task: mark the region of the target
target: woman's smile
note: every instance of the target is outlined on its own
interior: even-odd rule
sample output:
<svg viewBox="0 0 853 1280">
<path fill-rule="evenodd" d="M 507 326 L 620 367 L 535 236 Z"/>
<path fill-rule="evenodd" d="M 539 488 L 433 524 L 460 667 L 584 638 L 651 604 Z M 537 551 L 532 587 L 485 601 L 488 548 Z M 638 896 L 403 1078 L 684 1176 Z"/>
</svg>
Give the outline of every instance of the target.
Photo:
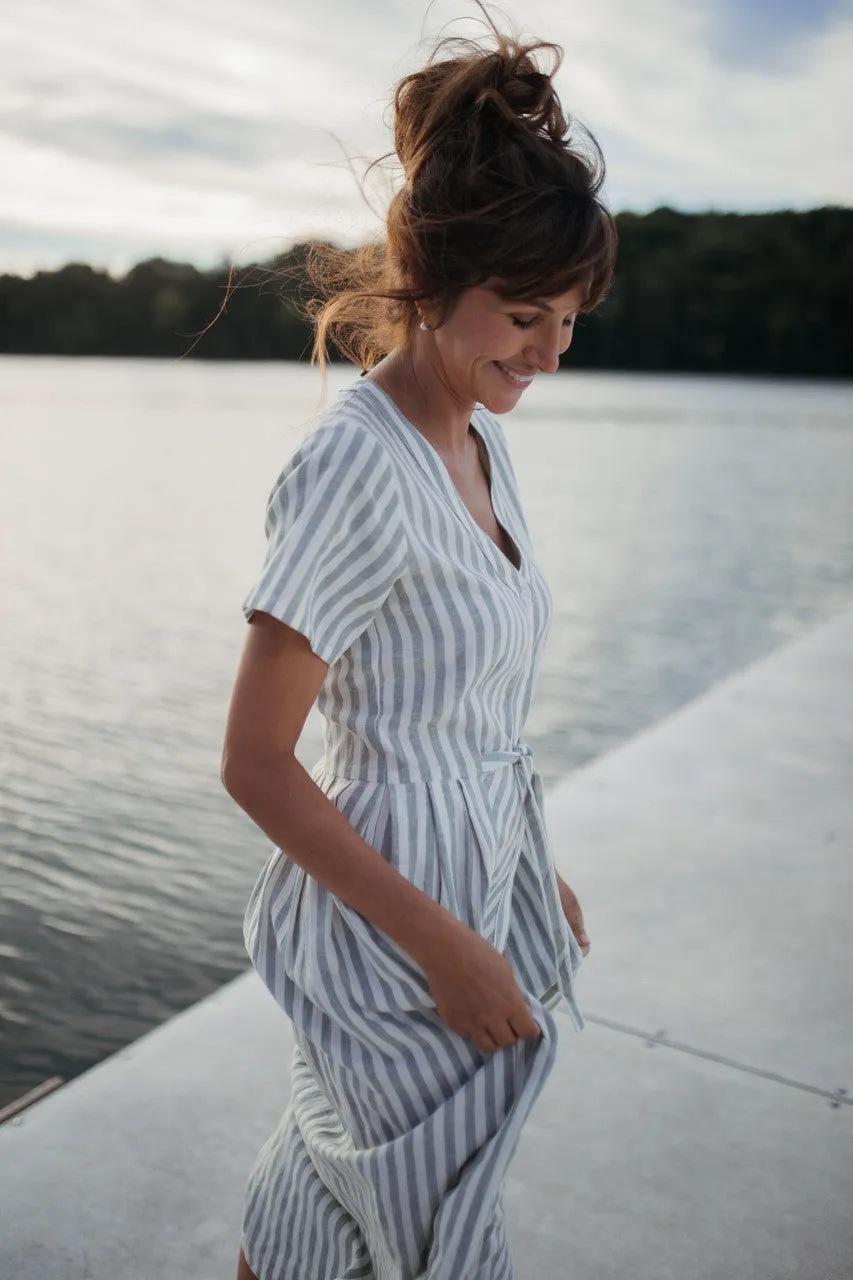
<svg viewBox="0 0 853 1280">
<path fill-rule="evenodd" d="M 502 362 L 498 361 L 493 361 L 496 367 L 508 383 L 517 389 L 522 390 L 529 386 L 535 375 L 531 374 L 527 375 L 521 375 Z"/>
</svg>

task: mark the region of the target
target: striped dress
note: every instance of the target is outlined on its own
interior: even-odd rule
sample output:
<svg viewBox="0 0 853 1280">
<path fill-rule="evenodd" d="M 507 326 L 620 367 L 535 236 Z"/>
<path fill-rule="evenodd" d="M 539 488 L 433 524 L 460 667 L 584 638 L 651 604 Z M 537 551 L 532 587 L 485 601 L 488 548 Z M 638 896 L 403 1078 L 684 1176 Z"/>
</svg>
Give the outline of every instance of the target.
<svg viewBox="0 0 853 1280">
<path fill-rule="evenodd" d="M 280 1123 L 261 1149 L 249 1177 L 243 1220 L 243 1249 L 260 1280 L 512 1280 L 503 1203 L 504 1178 L 524 1124 L 554 1064 L 558 1032 L 552 1009 L 568 1013 L 574 1031 L 585 1026 L 572 983 L 584 956 L 563 914 L 544 821 L 542 783 L 522 734 L 551 617 L 551 595 L 535 560 L 503 431 L 497 418 L 479 405 L 470 420 L 490 468 L 493 511 L 521 554 L 517 569 L 469 514 L 438 452 L 374 382 L 362 377 L 337 396 L 284 467 L 270 495 L 266 515 L 267 551 L 258 579 L 243 602 L 244 614 L 265 610 L 302 633 L 329 667 L 316 704 L 324 720 L 324 752 L 310 776 L 380 856 L 506 955 L 543 1036 L 485 1053 L 440 1020 L 423 969 L 397 944 L 275 848 L 252 891 L 244 922 L 250 960 L 293 1025 L 292 1092 Z"/>
</svg>

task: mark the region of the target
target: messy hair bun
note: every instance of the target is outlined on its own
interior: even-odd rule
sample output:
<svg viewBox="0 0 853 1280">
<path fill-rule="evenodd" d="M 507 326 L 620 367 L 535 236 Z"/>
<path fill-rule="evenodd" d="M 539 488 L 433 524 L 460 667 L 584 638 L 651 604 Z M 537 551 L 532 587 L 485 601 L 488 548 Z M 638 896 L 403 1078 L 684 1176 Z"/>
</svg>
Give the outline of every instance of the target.
<svg viewBox="0 0 853 1280">
<path fill-rule="evenodd" d="M 431 60 L 423 70 L 406 76 L 397 85 L 394 94 L 394 147 L 409 183 L 419 180 L 428 161 L 438 159 L 448 148 L 448 131 L 456 133 L 456 148 L 470 130 L 468 149 L 473 157 L 486 140 L 485 133 L 494 136 L 507 126 L 526 130 L 553 144 L 561 145 L 568 126 L 550 75 L 538 70 L 531 55 L 538 50 L 552 50 L 558 67 L 562 56 L 558 47 L 544 42 L 531 46 L 512 46 L 507 40 L 496 52 L 483 54 L 467 41 L 457 39 L 459 57 L 438 62 Z"/>
<path fill-rule="evenodd" d="M 404 180 L 390 201 L 383 238 L 354 251 L 314 246 L 308 256 L 309 279 L 319 294 L 308 309 L 315 323 L 314 360 L 325 366 L 327 340 L 331 339 L 344 355 L 368 370 L 395 346 L 409 344 L 417 323 L 416 303 L 428 299 L 440 325 L 464 290 L 491 280 L 505 298 L 557 296 L 580 285 L 585 289 L 584 313 L 594 310 L 610 290 L 618 240 L 614 220 L 598 196 L 606 172 L 600 146 L 587 130 L 593 156 L 575 147 L 553 80 L 562 60 L 563 49 L 549 42 L 524 43 L 499 31 L 489 20 L 496 48 L 455 36 L 440 41 L 425 67 L 400 79 L 393 92 L 393 137 Z M 541 68 L 536 57 L 548 56 L 551 67 Z"/>
</svg>

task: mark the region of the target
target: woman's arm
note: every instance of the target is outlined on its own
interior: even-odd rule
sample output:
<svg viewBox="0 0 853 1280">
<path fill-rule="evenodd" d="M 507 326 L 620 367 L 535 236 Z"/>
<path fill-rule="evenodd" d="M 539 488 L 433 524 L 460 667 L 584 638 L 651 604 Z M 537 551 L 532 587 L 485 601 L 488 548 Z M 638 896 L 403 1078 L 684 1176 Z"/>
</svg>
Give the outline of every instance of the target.
<svg viewBox="0 0 853 1280">
<path fill-rule="evenodd" d="M 401 874 L 358 834 L 354 827 L 321 790 L 295 756 L 294 748 L 328 669 L 325 661 L 314 654 L 304 636 L 266 612 L 256 611 L 250 623 L 230 703 L 223 746 L 221 778 L 227 792 L 278 847 L 328 889 L 393 939 L 422 967 L 467 926 Z"/>
</svg>

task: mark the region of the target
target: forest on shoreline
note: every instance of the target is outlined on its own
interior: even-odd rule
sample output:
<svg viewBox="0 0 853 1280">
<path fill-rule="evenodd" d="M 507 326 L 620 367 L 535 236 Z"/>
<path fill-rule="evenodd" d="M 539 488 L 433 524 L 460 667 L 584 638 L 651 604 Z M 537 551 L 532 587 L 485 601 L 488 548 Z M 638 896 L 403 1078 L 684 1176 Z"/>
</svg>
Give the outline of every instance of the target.
<svg viewBox="0 0 853 1280">
<path fill-rule="evenodd" d="M 580 317 L 566 364 L 579 368 L 635 371 L 751 374 L 848 379 L 853 371 L 853 208 L 829 206 L 801 212 L 737 213 L 684 213 L 664 206 L 648 214 L 618 213 L 619 250 L 614 285 L 605 303 L 592 315 Z M 301 313 L 305 244 L 297 244 L 271 261 L 235 270 L 236 286 L 216 323 L 228 282 L 228 264 L 210 270 L 157 258 L 139 263 L 120 278 L 78 262 L 28 277 L 0 275 L 0 353 L 256 360 L 307 360 L 311 342 L 311 326 Z"/>
</svg>

